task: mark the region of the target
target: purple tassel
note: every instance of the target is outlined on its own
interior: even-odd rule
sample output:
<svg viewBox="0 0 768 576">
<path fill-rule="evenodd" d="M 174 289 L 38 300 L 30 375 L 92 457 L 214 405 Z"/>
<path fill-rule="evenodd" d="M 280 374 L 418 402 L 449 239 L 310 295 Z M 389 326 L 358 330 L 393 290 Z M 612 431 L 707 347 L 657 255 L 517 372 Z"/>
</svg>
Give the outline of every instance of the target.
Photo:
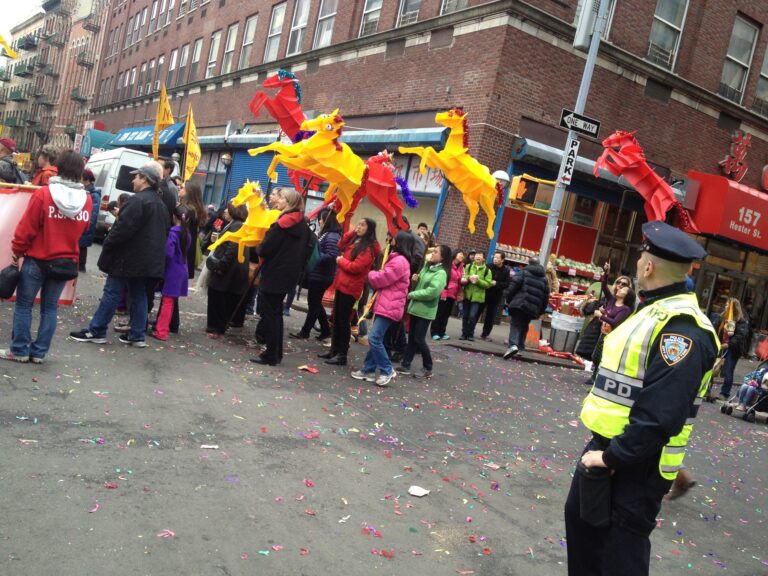
<svg viewBox="0 0 768 576">
<path fill-rule="evenodd" d="M 293 138 L 293 142 L 296 143 L 309 138 L 314 135 L 317 131 L 309 131 L 299 130 Z"/>
<path fill-rule="evenodd" d="M 415 208 L 419 205 L 417 200 L 412 194 L 408 185 L 407 180 L 403 179 L 399 177 L 395 177 L 395 180 L 398 186 L 399 185 L 401 190 L 401 194 L 406 205 L 410 208 Z"/>
</svg>

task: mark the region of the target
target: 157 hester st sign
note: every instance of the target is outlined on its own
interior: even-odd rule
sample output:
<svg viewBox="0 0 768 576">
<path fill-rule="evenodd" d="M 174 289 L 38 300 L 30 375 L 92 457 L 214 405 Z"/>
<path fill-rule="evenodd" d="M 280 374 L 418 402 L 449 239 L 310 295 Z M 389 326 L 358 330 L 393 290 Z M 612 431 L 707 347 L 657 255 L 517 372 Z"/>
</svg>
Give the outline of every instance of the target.
<svg viewBox="0 0 768 576">
<path fill-rule="evenodd" d="M 561 113 L 560 126 L 591 137 L 597 138 L 600 128 L 600 122 L 582 115 L 577 114 L 570 110 L 564 108 Z"/>
</svg>

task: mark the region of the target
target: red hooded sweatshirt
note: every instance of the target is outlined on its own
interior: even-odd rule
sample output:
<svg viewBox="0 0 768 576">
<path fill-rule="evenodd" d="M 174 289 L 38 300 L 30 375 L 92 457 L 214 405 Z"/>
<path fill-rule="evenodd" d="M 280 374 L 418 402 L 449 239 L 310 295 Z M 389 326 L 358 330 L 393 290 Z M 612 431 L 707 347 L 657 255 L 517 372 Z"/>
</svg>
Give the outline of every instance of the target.
<svg viewBox="0 0 768 576">
<path fill-rule="evenodd" d="M 14 255 L 20 256 L 24 255 L 43 260 L 51 260 L 59 258 L 70 258 L 77 261 L 79 254 L 79 240 L 89 225 L 92 202 L 90 196 L 79 183 L 65 181 L 53 176 L 49 185 L 38 189 L 33 193 L 26 210 L 16 228 L 11 248 Z"/>
</svg>

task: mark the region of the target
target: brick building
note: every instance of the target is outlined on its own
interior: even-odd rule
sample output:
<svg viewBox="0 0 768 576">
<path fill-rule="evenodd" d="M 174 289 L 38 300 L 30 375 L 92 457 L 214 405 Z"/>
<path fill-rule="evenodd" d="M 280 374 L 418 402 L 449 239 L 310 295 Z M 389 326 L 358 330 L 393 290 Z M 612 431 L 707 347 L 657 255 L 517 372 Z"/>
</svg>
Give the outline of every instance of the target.
<svg viewBox="0 0 768 576">
<path fill-rule="evenodd" d="M 193 104 L 199 133 L 210 139 L 202 169 L 209 183 L 230 189 L 239 183 L 219 160 L 224 152 L 238 156 L 259 134 L 275 128 L 267 118 L 254 119 L 247 105 L 263 81 L 281 67 L 297 74 L 304 95 L 303 108 L 310 116 L 339 107 L 351 129 L 390 131 L 434 127 L 434 112 L 461 104 L 469 114 L 471 153 L 493 170 L 507 167 L 548 181 L 555 178 L 566 131 L 558 127 L 562 108 L 574 105 L 586 53 L 572 46 L 586 1 L 521 0 L 294 0 L 248 3 L 227 0 L 112 0 L 92 116 L 113 131 L 152 124 L 161 82 L 167 84 L 175 117 L 181 122 L 188 104 Z M 763 204 L 761 171 L 768 159 L 768 38 L 761 31 L 768 18 L 768 5 L 758 0 L 611 0 L 607 24 L 585 114 L 601 120 L 603 137 L 618 129 L 635 131 L 651 166 L 665 178 L 691 184 L 690 170 L 721 175 L 720 162 L 729 152 L 735 130 L 752 137 L 746 160 L 750 167 L 741 180 Z M 633 267 L 643 217 L 639 197 L 618 180 L 592 177 L 588 166 L 603 150 L 598 142 L 584 138 L 580 149 L 581 162 L 563 210 L 563 231 L 554 249 L 561 255 L 600 262 L 610 251 L 615 267 Z M 765 300 L 766 246 L 713 226 L 703 238 L 713 255 L 697 273 L 697 289 L 707 310 L 725 293 L 741 297 L 759 325 L 765 326 L 768 316 Z M 488 247 L 487 237 L 466 233 L 467 213 L 459 194 L 447 193 L 439 239 L 452 245 Z M 533 214 L 507 206 L 498 240 L 509 247 L 538 248 L 541 227 Z M 424 189 L 416 219 L 430 220 L 438 192 Z M 548 187 L 541 183 L 532 201 L 546 206 Z M 704 181 L 699 192 L 703 199 L 714 184 Z M 695 216 L 704 209 L 686 196 Z M 241 134 L 230 139 L 224 130 L 228 125 Z M 481 232 L 486 226 L 481 213 L 476 226 Z M 411 174 L 415 166 L 406 159 L 404 169 Z"/>
<path fill-rule="evenodd" d="M 101 29 L 106 13 L 100 9 L 104 4 L 103 0 L 48 0 L 42 4 L 42 10 L 13 29 L 14 43 L 19 54 L 17 59 L 6 64 L 5 74 L 0 76 L 0 98 L 0 121 L 4 126 L 4 134 L 13 137 L 21 150 L 33 152 L 45 143 L 71 148 L 75 134 L 81 131 L 83 124 L 89 117 L 89 100 L 94 91 L 96 67 L 101 49 Z"/>
</svg>

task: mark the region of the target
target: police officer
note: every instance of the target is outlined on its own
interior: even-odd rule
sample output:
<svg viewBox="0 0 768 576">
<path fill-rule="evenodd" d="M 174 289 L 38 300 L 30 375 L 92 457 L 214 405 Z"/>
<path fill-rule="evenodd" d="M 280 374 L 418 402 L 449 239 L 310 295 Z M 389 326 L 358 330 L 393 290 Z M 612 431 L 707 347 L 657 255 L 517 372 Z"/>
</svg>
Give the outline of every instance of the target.
<svg viewBox="0 0 768 576">
<path fill-rule="evenodd" d="M 704 258 L 707 252 L 691 237 L 662 221 L 643 224 L 643 251 L 637 263 L 637 284 L 643 301 L 636 312 L 606 337 L 604 352 L 595 383 L 583 406 L 580 419 L 593 434 L 579 462 L 565 506 L 569 576 L 621 574 L 625 576 L 648 575 L 651 535 L 662 501 L 682 465 L 693 420 L 705 394 L 719 348 L 716 332 L 699 308 L 695 295 L 686 290 L 685 280 L 691 261 Z"/>
</svg>

